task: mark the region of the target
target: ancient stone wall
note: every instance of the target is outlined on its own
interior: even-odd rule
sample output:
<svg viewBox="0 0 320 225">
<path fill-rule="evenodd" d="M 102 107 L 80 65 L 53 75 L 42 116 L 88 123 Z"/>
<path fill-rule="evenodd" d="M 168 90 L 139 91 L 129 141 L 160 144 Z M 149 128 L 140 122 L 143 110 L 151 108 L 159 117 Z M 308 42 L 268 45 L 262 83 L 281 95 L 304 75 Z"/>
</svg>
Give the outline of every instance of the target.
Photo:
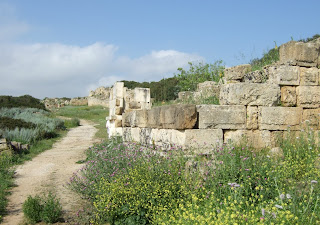
<svg viewBox="0 0 320 225">
<path fill-rule="evenodd" d="M 121 83 L 116 83 L 113 89 L 113 98 L 110 98 L 110 105 L 113 104 L 113 108 L 110 107 L 109 135 L 121 134 L 125 141 L 135 141 L 145 144 L 161 145 L 165 150 L 175 144 L 187 148 L 193 148 L 198 151 L 209 151 L 214 147 L 230 142 L 237 143 L 244 141 L 256 148 L 276 147 L 278 143 L 278 138 L 285 137 L 290 134 L 297 136 L 308 129 L 315 131 L 315 140 L 319 144 L 320 126 L 320 39 L 312 43 L 290 42 L 280 46 L 280 62 L 267 66 L 263 70 L 251 72 L 251 65 L 242 65 L 225 69 L 224 84 L 219 85 L 219 95 L 220 105 L 179 105 L 163 106 L 154 108 L 144 107 L 132 100 L 132 93 L 128 94 L 130 101 L 126 102 L 126 90 Z M 144 99 L 150 99 L 145 91 Z M 110 126 L 112 122 L 115 126 Z"/>
<path fill-rule="evenodd" d="M 100 87 L 93 91 L 90 91 L 90 93 L 88 97 L 88 106 L 99 106 L 109 107 L 110 89 L 109 87 Z"/>
</svg>

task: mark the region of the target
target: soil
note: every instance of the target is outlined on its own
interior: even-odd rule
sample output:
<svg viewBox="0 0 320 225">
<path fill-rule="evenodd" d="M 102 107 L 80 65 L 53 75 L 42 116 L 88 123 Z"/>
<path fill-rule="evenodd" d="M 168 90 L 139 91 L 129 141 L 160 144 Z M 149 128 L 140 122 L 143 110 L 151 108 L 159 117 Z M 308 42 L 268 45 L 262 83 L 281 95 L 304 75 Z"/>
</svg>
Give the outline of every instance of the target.
<svg viewBox="0 0 320 225">
<path fill-rule="evenodd" d="M 16 225 L 25 223 L 23 218 L 22 205 L 29 195 L 34 196 L 37 194 L 40 195 L 44 193 L 53 192 L 59 198 L 64 212 L 63 217 L 65 221 L 63 224 L 67 224 L 70 219 L 81 206 L 82 201 L 80 197 L 66 187 L 66 185 L 73 173 L 80 169 L 83 165 L 75 163 L 81 160 L 85 159 L 84 151 L 99 140 L 93 138 L 97 130 L 92 123 L 81 119 L 81 126 L 70 129 L 66 136 L 58 142 L 54 144 L 53 148 L 42 153 L 33 159 L 16 168 L 15 179 L 15 186 L 11 191 L 12 194 L 8 196 L 8 215 L 4 217 L 2 225 Z"/>
</svg>

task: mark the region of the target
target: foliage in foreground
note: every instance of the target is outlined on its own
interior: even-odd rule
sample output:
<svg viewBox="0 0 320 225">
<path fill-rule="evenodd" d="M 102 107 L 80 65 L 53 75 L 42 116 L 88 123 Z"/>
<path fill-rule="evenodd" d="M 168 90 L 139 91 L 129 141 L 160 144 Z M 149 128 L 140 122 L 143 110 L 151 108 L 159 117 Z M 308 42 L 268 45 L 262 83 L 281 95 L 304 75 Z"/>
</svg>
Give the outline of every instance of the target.
<svg viewBox="0 0 320 225">
<path fill-rule="evenodd" d="M 36 195 L 35 197 L 29 196 L 23 205 L 23 211 L 24 215 L 30 223 L 34 224 L 35 223 L 43 221 L 47 223 L 54 223 L 58 221 L 62 214 L 62 208 L 59 201 L 55 195 L 50 192 L 49 192 L 47 196 L 39 197 L 41 196 Z"/>
<path fill-rule="evenodd" d="M 48 112 L 40 109 L 30 108 L 6 108 L 2 107 L 4 108 L 0 108 L 0 115 L 1 121 L 7 118 L 12 118 L 6 122 L 0 122 L 3 126 L 0 131 L 0 134 L 10 141 L 16 141 L 24 143 L 36 143 L 34 142 L 41 139 L 52 138 L 57 135 L 55 131 L 58 129 L 64 129 L 64 122 L 60 119 L 54 118 L 50 118 Z"/>
<path fill-rule="evenodd" d="M 318 164 L 319 156 L 319 147 L 315 146 L 312 134 L 307 137 L 294 137 L 283 141 L 282 146 L 284 157 L 280 158 L 269 157 L 266 151 L 256 152 L 247 146 L 239 147 L 234 147 L 227 145 L 212 149 L 214 155 L 195 155 L 191 158 L 184 157 L 187 152 L 175 147 L 160 155 L 153 147 L 147 148 L 134 143 L 124 143 L 114 140 L 98 145 L 87 150 L 87 161 L 84 167 L 71 178 L 69 185 L 72 189 L 81 194 L 93 206 L 91 222 L 97 224 L 103 224 L 107 222 L 114 224 L 247 224 L 287 224 L 320 223 L 320 207 L 319 203 L 320 193 L 320 168 Z M 82 218 L 81 214 L 89 214 L 82 211 L 77 214 Z"/>
</svg>

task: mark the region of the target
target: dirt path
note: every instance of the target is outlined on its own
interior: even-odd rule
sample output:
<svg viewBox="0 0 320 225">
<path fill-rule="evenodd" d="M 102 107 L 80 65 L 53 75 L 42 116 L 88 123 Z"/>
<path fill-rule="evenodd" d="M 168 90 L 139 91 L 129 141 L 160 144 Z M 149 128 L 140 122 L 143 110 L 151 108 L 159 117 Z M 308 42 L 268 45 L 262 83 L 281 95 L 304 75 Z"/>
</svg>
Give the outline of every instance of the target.
<svg viewBox="0 0 320 225">
<path fill-rule="evenodd" d="M 42 153 L 36 157 L 31 161 L 17 167 L 15 177 L 15 183 L 17 186 L 12 189 L 12 195 L 9 195 L 8 214 L 4 219 L 2 224 L 9 225 L 17 225 L 21 223 L 23 219 L 22 206 L 28 195 L 34 195 L 49 191 L 53 191 L 60 200 L 65 214 L 64 218 L 68 218 L 78 207 L 79 201 L 79 197 L 66 188 L 65 185 L 74 172 L 78 170 L 83 165 L 75 163 L 84 158 L 84 150 L 85 150 L 94 143 L 94 135 L 97 130 L 93 125 L 87 121 L 81 120 L 81 126 L 71 129 L 65 138 L 54 144 L 53 148 Z"/>
</svg>

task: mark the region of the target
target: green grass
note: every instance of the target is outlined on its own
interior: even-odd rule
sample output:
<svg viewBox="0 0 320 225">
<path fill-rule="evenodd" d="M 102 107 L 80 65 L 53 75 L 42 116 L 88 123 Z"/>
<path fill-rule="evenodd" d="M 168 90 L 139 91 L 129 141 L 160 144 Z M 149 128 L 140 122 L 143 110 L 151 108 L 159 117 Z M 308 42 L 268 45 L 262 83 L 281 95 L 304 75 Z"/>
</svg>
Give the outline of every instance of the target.
<svg viewBox="0 0 320 225">
<path fill-rule="evenodd" d="M 96 124 L 95 126 L 98 130 L 96 134 L 95 135 L 96 138 L 102 139 L 104 140 L 108 138 L 108 137 L 105 124 L 106 124 L 106 117 L 108 116 L 109 112 L 107 108 L 100 106 L 66 106 L 55 111 L 52 113 L 56 116 L 62 116 L 72 118 L 77 118 L 91 121 Z"/>
</svg>

